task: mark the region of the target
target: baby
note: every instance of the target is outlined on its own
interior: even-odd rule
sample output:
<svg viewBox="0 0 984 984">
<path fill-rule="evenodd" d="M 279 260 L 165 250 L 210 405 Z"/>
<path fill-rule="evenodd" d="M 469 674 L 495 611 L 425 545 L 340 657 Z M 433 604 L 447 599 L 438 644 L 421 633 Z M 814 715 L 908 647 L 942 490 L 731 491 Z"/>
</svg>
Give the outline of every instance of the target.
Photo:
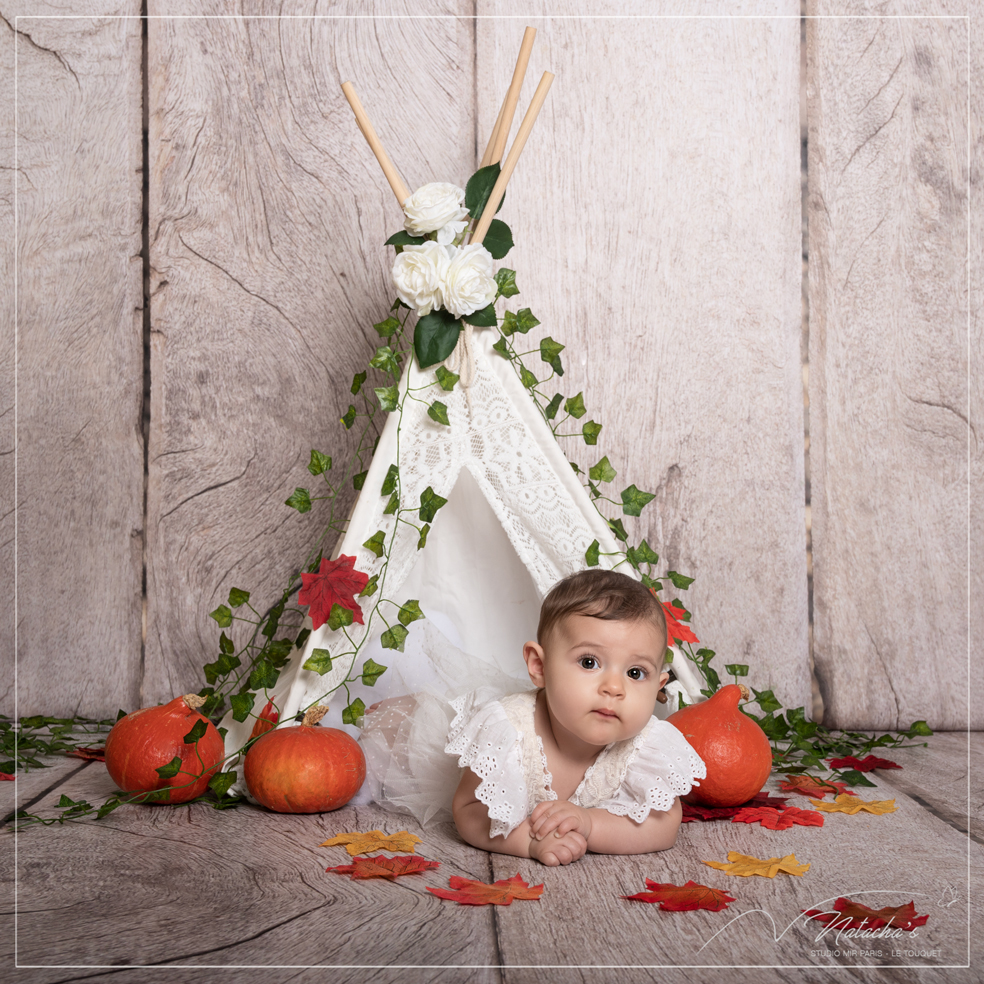
<svg viewBox="0 0 984 984">
<path fill-rule="evenodd" d="M 451 803 L 455 826 L 465 842 L 488 851 L 536 859 L 547 865 L 567 865 L 588 852 L 616 854 L 648 853 L 673 847 L 681 820 L 680 797 L 706 772 L 700 759 L 674 726 L 653 716 L 658 693 L 669 677 L 663 669 L 667 640 L 666 623 L 659 600 L 641 583 L 622 573 L 593 569 L 571 575 L 554 586 L 542 604 L 536 642 L 526 642 L 523 654 L 535 690 L 483 701 L 471 694 L 451 702 L 456 712 L 445 749 L 465 769 Z"/>
</svg>

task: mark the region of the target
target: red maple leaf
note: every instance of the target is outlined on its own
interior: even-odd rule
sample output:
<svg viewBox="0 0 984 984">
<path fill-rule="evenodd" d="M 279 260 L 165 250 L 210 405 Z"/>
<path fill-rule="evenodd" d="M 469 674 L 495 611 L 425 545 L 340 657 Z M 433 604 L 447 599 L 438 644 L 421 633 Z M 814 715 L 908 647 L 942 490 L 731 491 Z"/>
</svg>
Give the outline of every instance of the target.
<svg viewBox="0 0 984 984">
<path fill-rule="evenodd" d="M 725 892 L 702 885 L 691 880 L 681 887 L 670 883 L 659 883 L 646 878 L 647 891 L 621 897 L 624 899 L 648 903 L 658 903 L 661 909 L 671 911 L 691 911 L 700 909 L 719 911 L 727 908 L 728 904 L 737 900 Z"/>
<path fill-rule="evenodd" d="M 6 773 L 0 772 L 0 781 L 15 781 L 15 775 Z"/>
<path fill-rule="evenodd" d="M 105 761 L 105 746 L 85 747 L 79 746 L 64 753 L 68 756 L 80 758 L 80 759 L 96 761 Z"/>
<path fill-rule="evenodd" d="M 780 783 L 781 791 L 792 792 L 809 797 L 823 799 L 829 792 L 838 795 L 846 792 L 846 784 L 834 781 L 824 781 L 812 776 L 803 774 L 804 775 L 787 775 Z"/>
<path fill-rule="evenodd" d="M 392 857 L 358 857 L 352 864 L 326 868 L 326 871 L 341 874 L 350 874 L 353 880 L 361 879 L 382 878 L 394 881 L 398 876 L 416 874 L 439 867 L 440 862 L 432 861 L 416 856 L 407 855 Z"/>
<path fill-rule="evenodd" d="M 686 610 L 674 602 L 662 603 L 667 624 L 667 633 L 676 643 L 687 642 L 696 643 L 700 641 L 690 628 L 681 623 L 680 619 L 686 614 Z"/>
<path fill-rule="evenodd" d="M 492 885 L 452 875 L 449 880 L 450 890 L 427 888 L 429 892 L 443 899 L 454 901 L 464 905 L 481 905 L 492 904 L 508 906 L 514 899 L 527 900 L 539 900 L 543 890 L 543 884 L 531 887 L 517 874 L 510 878 L 497 881 Z"/>
<path fill-rule="evenodd" d="M 780 810 L 770 807 L 742 807 L 732 818 L 732 822 L 761 823 L 762 827 L 774 830 L 785 830 L 795 825 L 814 826 L 823 826 L 824 820 L 819 812 L 807 810 L 803 810 L 793 807 Z"/>
<path fill-rule="evenodd" d="M 279 713 L 274 708 L 272 700 L 267 703 L 259 714 L 255 722 L 250 735 L 251 740 L 275 728 L 279 720 Z"/>
<path fill-rule="evenodd" d="M 897 763 L 868 754 L 865 758 L 860 760 L 853 756 L 848 756 L 830 760 L 830 767 L 838 770 L 851 769 L 863 772 L 867 772 L 876 769 L 902 769 Z"/>
<path fill-rule="evenodd" d="M 328 619 L 333 605 L 338 604 L 353 611 L 353 621 L 364 625 L 362 611 L 355 599 L 355 594 L 363 589 L 368 581 L 368 575 L 354 569 L 356 557 L 341 555 L 334 562 L 323 557 L 318 573 L 301 573 L 303 585 L 298 594 L 298 604 L 308 605 L 314 629 L 320 628 Z"/>
<path fill-rule="evenodd" d="M 839 897 L 833 904 L 833 910 L 803 910 L 807 917 L 827 924 L 834 923 L 837 929 L 878 929 L 889 925 L 908 932 L 927 923 L 928 915 L 916 915 L 913 901 L 899 907 L 887 907 L 877 910 L 872 909 L 860 903 L 856 903 L 845 897 Z"/>
<path fill-rule="evenodd" d="M 780 808 L 784 808 L 787 803 L 787 798 L 773 797 L 767 792 L 763 791 L 758 793 L 746 803 L 736 807 L 705 807 L 682 802 L 683 811 L 682 822 L 723 820 L 732 818 L 736 813 L 745 808 L 766 806 Z"/>
</svg>

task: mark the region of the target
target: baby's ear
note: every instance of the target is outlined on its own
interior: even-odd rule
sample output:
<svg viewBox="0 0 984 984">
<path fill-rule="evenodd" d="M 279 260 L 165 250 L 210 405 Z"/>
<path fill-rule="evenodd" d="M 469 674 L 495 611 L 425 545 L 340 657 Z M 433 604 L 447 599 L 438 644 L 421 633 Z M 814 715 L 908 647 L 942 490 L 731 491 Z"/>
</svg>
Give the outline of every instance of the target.
<svg viewBox="0 0 984 984">
<path fill-rule="evenodd" d="M 537 642 L 529 641 L 524 644 L 523 653 L 523 657 L 527 667 L 530 678 L 534 685 L 539 688 L 544 686 L 544 678 L 543 665 L 544 653 L 542 648 Z"/>
<path fill-rule="evenodd" d="M 661 691 L 666 684 L 669 678 L 669 674 L 667 671 L 663 671 L 660 676 L 659 687 Z"/>
</svg>

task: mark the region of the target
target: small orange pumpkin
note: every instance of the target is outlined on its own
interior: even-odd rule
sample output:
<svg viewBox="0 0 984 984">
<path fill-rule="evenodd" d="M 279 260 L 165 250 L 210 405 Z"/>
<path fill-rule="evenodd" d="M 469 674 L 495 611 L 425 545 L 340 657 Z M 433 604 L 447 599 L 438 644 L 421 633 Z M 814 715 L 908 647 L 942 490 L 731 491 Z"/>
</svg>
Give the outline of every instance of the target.
<svg viewBox="0 0 984 984">
<path fill-rule="evenodd" d="M 684 798 L 687 802 L 712 807 L 730 807 L 744 804 L 760 791 L 772 769 L 772 750 L 768 739 L 758 723 L 738 709 L 739 699 L 748 699 L 749 691 L 744 685 L 731 684 L 723 687 L 705 701 L 684 707 L 669 716 L 668 721 L 678 728 L 706 765 L 707 777 Z"/>
</svg>

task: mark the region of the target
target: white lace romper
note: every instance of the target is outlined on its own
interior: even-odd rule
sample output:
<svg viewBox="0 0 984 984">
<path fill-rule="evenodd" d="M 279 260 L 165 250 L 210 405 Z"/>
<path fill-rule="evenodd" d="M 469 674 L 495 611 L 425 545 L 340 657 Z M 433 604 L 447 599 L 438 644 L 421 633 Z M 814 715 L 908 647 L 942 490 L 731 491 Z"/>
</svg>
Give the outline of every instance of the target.
<svg viewBox="0 0 984 984">
<path fill-rule="evenodd" d="M 540 737 L 534 731 L 534 715 L 537 691 L 531 690 L 491 700 L 472 692 L 450 702 L 457 715 L 451 723 L 445 752 L 458 757 L 458 767 L 471 769 L 482 781 L 475 792 L 478 799 L 487 806 L 491 822 L 490 836 L 505 836 L 525 819 L 539 802 L 557 799 Z M 607 745 L 587 771 L 569 801 L 584 808 L 602 808 L 615 815 L 628 816 L 640 824 L 652 810 L 668 810 L 676 797 L 686 794 L 706 773 L 704 763 L 674 725 L 653 716 L 638 736 Z"/>
</svg>

